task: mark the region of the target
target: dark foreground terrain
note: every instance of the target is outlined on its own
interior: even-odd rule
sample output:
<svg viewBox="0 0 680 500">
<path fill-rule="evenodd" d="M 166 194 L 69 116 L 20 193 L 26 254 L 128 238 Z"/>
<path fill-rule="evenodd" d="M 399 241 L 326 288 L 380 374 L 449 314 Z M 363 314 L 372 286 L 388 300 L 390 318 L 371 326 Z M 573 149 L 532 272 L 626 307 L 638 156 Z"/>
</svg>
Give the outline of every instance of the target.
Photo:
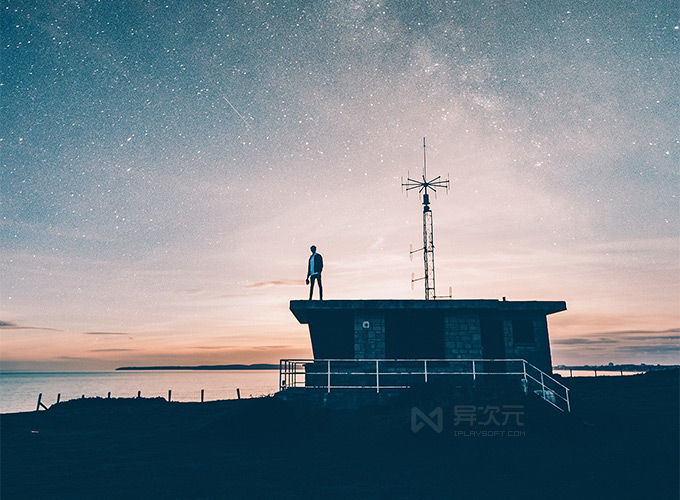
<svg viewBox="0 0 680 500">
<path fill-rule="evenodd" d="M 255 498 L 278 499 L 495 499 L 677 499 L 679 458 L 678 369 L 635 376 L 564 379 L 572 390 L 573 412 L 566 416 L 536 398 L 474 400 L 471 396 L 449 400 L 432 391 L 405 395 L 385 405 L 352 410 L 315 409 L 304 403 L 268 398 L 208 403 L 168 403 L 160 399 L 87 399 L 61 403 L 47 411 L 1 415 L 1 472 L 0 495 L 2 499 L 73 499 L 142 498 L 186 499 Z"/>
</svg>

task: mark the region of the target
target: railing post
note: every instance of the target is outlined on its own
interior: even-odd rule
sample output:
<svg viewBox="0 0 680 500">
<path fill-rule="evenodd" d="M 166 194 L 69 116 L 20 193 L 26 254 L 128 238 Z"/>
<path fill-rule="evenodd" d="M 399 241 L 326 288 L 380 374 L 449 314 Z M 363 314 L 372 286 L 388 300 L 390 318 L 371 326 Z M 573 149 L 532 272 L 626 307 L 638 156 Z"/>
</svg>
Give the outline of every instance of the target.
<svg viewBox="0 0 680 500">
<path fill-rule="evenodd" d="M 376 360 L 376 392 L 379 393 L 379 362 L 380 361 Z"/>
<path fill-rule="evenodd" d="M 282 391 L 283 389 L 284 384 L 283 381 L 283 368 L 284 360 L 280 360 L 279 367 L 279 390 Z"/>
<path fill-rule="evenodd" d="M 570 412 L 570 404 L 569 393 L 569 389 L 567 388 L 565 392 L 566 395 L 567 411 Z"/>
<path fill-rule="evenodd" d="M 428 360 L 424 359 L 424 380 L 426 384 L 428 381 L 427 363 L 427 361 Z"/>
<path fill-rule="evenodd" d="M 541 386 L 543 398 L 545 399 L 545 390 L 544 377 L 544 373 L 545 372 L 541 371 Z"/>
<path fill-rule="evenodd" d="M 472 361 L 472 367 L 473 381 L 476 381 L 476 363 L 474 359 Z"/>
<path fill-rule="evenodd" d="M 331 362 L 329 359 L 327 362 L 327 392 L 330 393 L 331 387 Z"/>
<path fill-rule="evenodd" d="M 526 364 L 526 360 L 523 359 L 522 361 L 523 367 L 523 377 L 525 381 L 528 385 L 527 375 Z"/>
</svg>

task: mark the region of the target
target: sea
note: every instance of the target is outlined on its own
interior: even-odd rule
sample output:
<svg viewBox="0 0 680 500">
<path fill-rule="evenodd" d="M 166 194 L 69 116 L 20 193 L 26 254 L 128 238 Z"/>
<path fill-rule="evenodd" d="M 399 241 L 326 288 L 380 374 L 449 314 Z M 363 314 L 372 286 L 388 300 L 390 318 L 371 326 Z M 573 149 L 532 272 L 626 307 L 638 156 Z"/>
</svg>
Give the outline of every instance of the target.
<svg viewBox="0 0 680 500">
<path fill-rule="evenodd" d="M 202 389 L 204 393 L 204 401 L 210 401 L 230 399 L 256 397 L 274 394 L 278 390 L 279 376 L 278 370 L 128 370 L 103 372 L 0 372 L 0 413 L 35 411 L 39 395 L 43 404 L 48 407 L 56 402 L 58 397 L 63 401 L 84 397 L 107 397 L 110 391 L 112 398 L 137 397 L 138 391 L 145 398 L 159 397 L 168 398 L 168 391 L 171 391 L 171 400 L 181 402 L 200 402 Z M 574 371 L 572 377 L 595 376 L 593 370 Z M 619 371 L 598 371 L 597 376 L 621 376 Z M 570 376 L 569 370 L 553 370 L 565 378 Z M 624 371 L 622 375 L 632 375 L 642 372 Z"/>
<path fill-rule="evenodd" d="M 107 397 L 110 391 L 112 398 L 137 397 L 138 391 L 145 398 L 160 397 L 167 398 L 171 390 L 171 400 L 181 402 L 200 402 L 202 389 L 204 393 L 204 401 L 237 399 L 239 392 L 241 398 L 255 397 L 274 394 L 278 389 L 279 375 L 278 370 L 132 370 L 128 371 L 93 372 L 0 372 L 0 413 L 10 413 L 32 411 L 36 410 L 39 395 L 42 394 L 41 402 L 48 408 L 57 401 L 58 396 L 63 401 L 83 397 Z"/>
</svg>

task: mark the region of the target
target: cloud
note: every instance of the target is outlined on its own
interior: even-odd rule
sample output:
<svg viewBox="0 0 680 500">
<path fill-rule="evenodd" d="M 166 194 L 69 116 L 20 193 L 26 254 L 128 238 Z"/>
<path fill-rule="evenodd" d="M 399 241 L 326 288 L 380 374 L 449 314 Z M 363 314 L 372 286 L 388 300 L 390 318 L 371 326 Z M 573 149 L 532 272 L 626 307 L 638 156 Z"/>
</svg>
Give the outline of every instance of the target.
<svg viewBox="0 0 680 500">
<path fill-rule="evenodd" d="M 556 339 L 552 341 L 553 344 L 570 345 L 587 345 L 596 344 L 613 343 L 617 343 L 617 340 L 608 339 L 604 338 L 597 339 L 579 338 Z"/>
<path fill-rule="evenodd" d="M 261 288 L 277 286 L 295 286 L 304 285 L 304 280 L 283 279 L 285 280 L 277 280 L 258 282 L 254 283 L 250 285 L 246 285 L 246 288 Z"/>
<path fill-rule="evenodd" d="M 0 321 L 0 329 L 15 330 L 36 330 L 53 331 L 62 332 L 66 330 L 54 328 L 35 326 L 23 325 L 19 325 L 15 323 L 4 321 Z"/>
<path fill-rule="evenodd" d="M 680 336 L 676 335 L 665 336 L 661 335 L 651 335 L 647 336 L 643 335 L 638 335 L 634 336 L 629 336 L 624 339 L 627 341 L 636 340 L 649 341 L 653 340 L 658 341 L 658 340 L 665 341 L 672 341 L 676 342 L 680 341 Z"/>
<path fill-rule="evenodd" d="M 260 351 L 269 350 L 286 349 L 292 347 L 289 345 L 266 345 L 262 346 L 202 346 L 196 346 L 192 347 L 193 349 L 208 350 L 251 350 Z"/>
<path fill-rule="evenodd" d="M 616 343 L 628 343 L 632 341 L 649 341 L 653 340 L 660 341 L 678 341 L 680 336 L 671 334 L 680 333 L 680 328 L 671 328 L 663 330 L 628 330 L 601 332 L 589 334 L 592 336 L 599 336 L 599 338 L 591 338 L 590 336 L 552 339 L 552 343 L 558 345 L 590 345 Z"/>
<path fill-rule="evenodd" d="M 234 346 L 193 346 L 192 349 L 209 350 L 227 350 L 235 348 Z"/>
<path fill-rule="evenodd" d="M 603 332 L 595 334 L 597 335 L 635 335 L 642 334 L 646 335 L 648 334 L 652 335 L 656 334 L 673 333 L 680 333 L 680 328 L 669 328 L 671 329 L 659 330 L 631 330 L 619 331 Z M 667 338 L 675 338 L 671 336 Z"/>
<path fill-rule="evenodd" d="M 89 335 L 104 336 L 108 335 L 113 336 L 127 336 L 131 335 L 130 333 L 120 332 L 99 332 L 96 331 L 92 332 L 83 332 L 84 334 Z"/>
<path fill-rule="evenodd" d="M 115 348 L 114 348 L 110 348 L 112 349 L 95 349 L 88 351 L 91 352 L 119 352 L 136 351 L 136 349 Z"/>
</svg>

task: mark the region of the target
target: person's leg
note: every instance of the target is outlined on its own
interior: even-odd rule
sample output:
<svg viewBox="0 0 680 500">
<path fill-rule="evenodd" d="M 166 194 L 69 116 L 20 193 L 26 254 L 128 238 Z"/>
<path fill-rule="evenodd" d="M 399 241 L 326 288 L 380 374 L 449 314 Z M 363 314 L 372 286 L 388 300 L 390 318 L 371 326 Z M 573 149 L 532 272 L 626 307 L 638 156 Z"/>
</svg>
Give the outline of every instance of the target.
<svg viewBox="0 0 680 500">
<path fill-rule="evenodd" d="M 317 274 L 318 285 L 320 300 L 323 300 L 323 290 L 321 278 L 321 274 L 319 274 L 318 276 Z"/>
<path fill-rule="evenodd" d="M 314 280 L 315 276 L 313 275 L 311 276 L 310 277 L 310 285 L 309 296 L 309 300 L 312 300 L 313 293 L 314 287 Z"/>
</svg>

